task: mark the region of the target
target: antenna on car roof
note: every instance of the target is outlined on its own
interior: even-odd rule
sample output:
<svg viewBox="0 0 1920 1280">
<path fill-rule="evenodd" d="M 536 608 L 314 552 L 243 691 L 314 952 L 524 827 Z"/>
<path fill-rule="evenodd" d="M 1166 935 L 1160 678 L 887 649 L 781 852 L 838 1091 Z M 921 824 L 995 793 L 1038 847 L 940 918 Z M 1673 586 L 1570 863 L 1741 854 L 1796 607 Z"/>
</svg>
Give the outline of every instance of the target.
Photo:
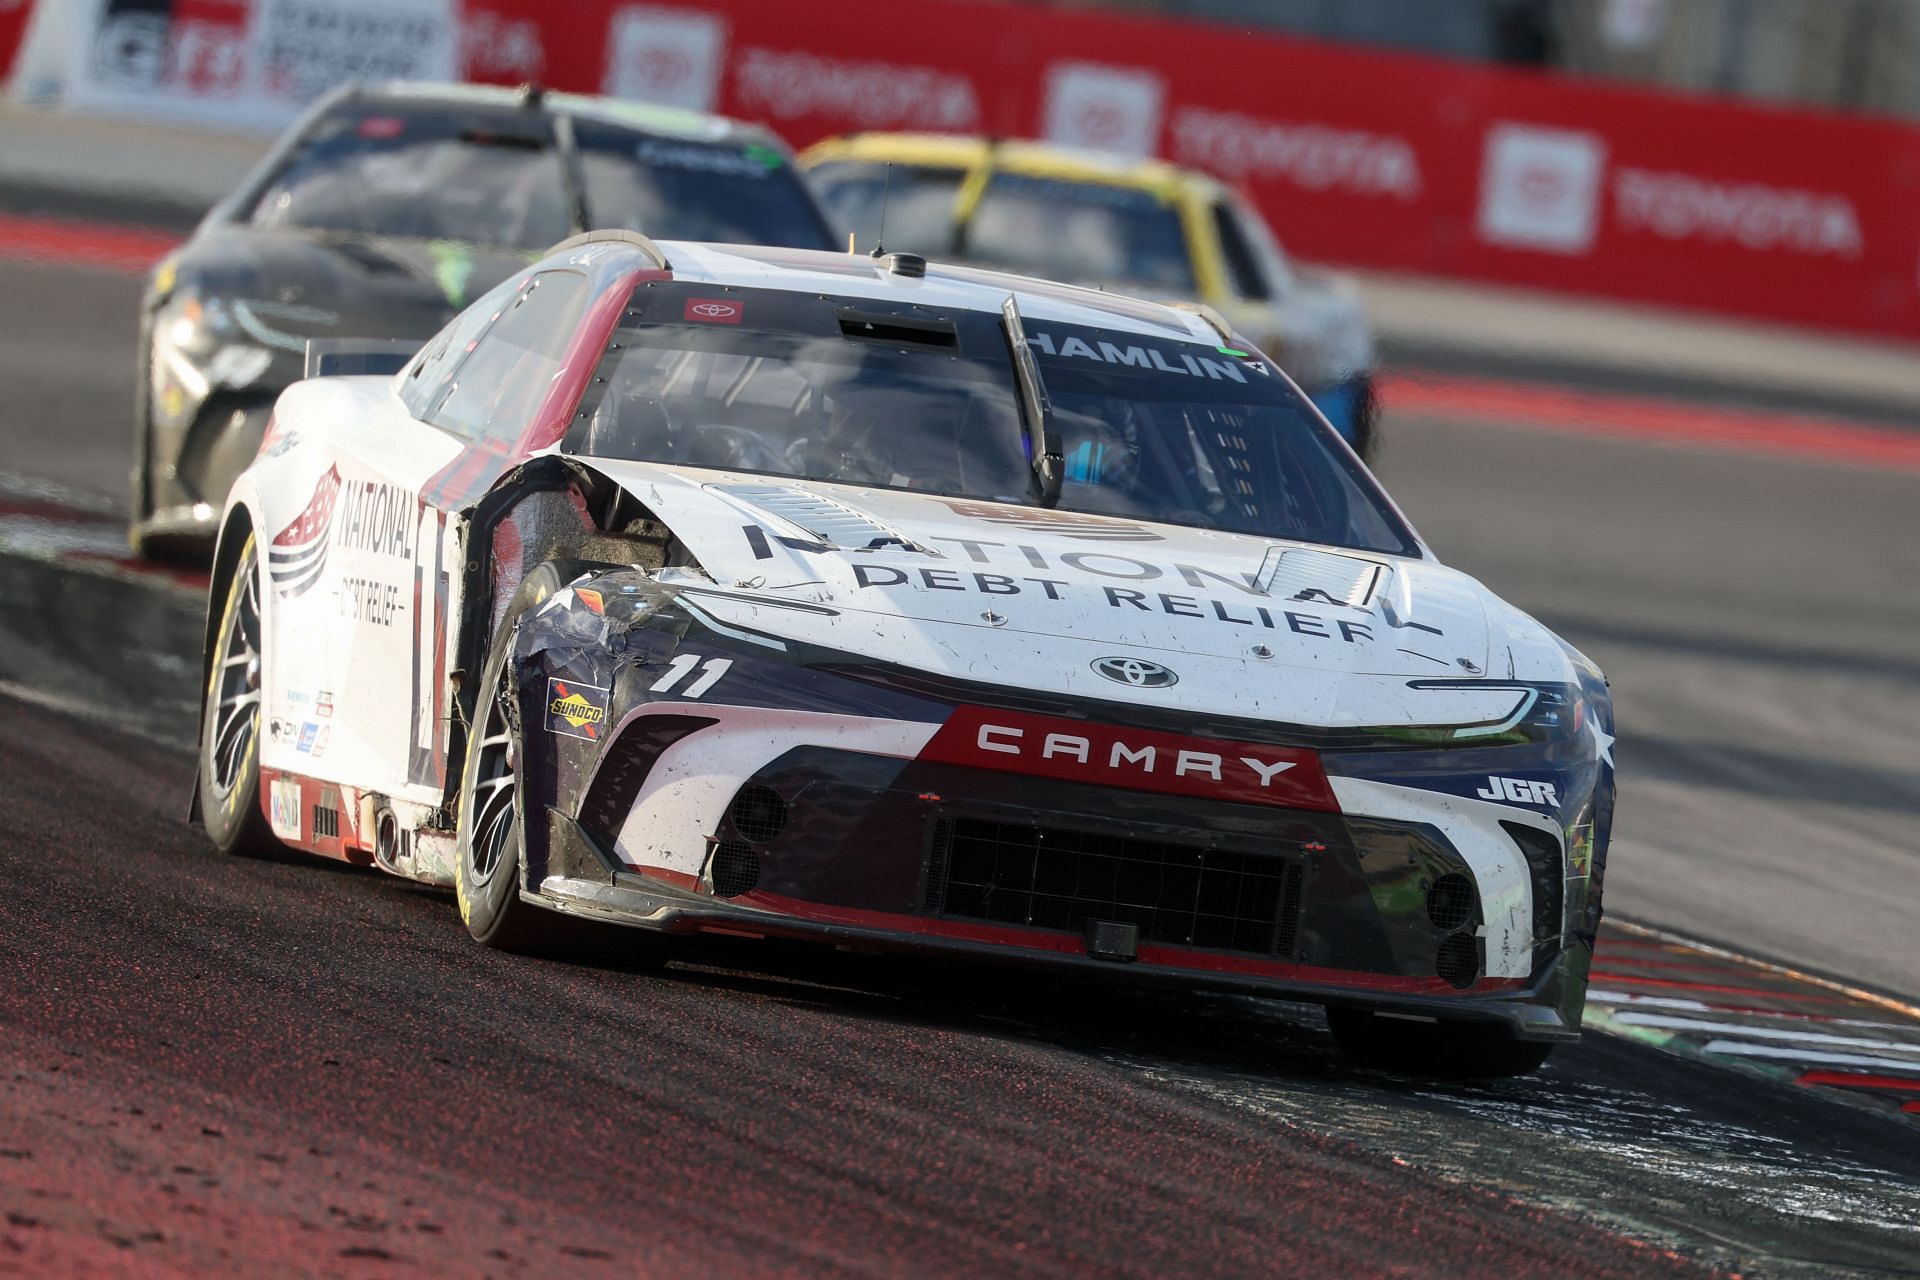
<svg viewBox="0 0 1920 1280">
<path fill-rule="evenodd" d="M 875 245 L 870 255 L 877 260 L 885 255 L 884 242 L 884 234 L 890 198 L 890 183 L 893 164 L 890 160 L 886 164 L 883 185 L 883 196 L 879 227 Z"/>
</svg>

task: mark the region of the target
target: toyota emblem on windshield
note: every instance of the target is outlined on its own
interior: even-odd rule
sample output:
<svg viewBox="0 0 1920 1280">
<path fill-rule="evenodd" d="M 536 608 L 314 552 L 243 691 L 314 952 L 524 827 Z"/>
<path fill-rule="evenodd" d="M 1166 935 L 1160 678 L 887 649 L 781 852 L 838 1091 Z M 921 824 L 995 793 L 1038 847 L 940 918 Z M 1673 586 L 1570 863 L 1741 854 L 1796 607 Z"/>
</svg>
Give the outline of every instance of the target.
<svg viewBox="0 0 1920 1280">
<path fill-rule="evenodd" d="M 1136 688 L 1149 689 L 1165 688 L 1177 683 L 1178 677 L 1173 671 L 1157 663 L 1137 658 L 1113 656 L 1097 659 L 1091 665 L 1093 670 L 1107 679 Z"/>
<path fill-rule="evenodd" d="M 726 301 L 704 298 L 690 298 L 686 303 L 683 314 L 685 321 L 737 325 L 742 321 L 742 306 Z"/>
</svg>

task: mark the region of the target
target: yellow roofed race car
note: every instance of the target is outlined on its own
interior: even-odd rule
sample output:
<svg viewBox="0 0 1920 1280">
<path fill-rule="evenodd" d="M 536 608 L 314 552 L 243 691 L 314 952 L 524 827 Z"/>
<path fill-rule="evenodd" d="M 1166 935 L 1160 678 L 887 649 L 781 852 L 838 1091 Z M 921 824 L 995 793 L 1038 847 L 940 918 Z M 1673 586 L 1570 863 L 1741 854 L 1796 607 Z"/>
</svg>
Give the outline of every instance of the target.
<svg viewBox="0 0 1920 1280">
<path fill-rule="evenodd" d="M 1294 266 L 1260 215 L 1239 193 L 1201 172 L 1171 165 L 1041 144 L 956 136 L 872 133 L 825 140 L 804 152 L 798 162 L 840 230 L 866 249 L 878 244 L 939 259 L 969 261 L 1045 277 L 1209 304 L 1267 351 L 1298 381 L 1341 435 L 1365 457 L 1375 444 L 1374 341 L 1356 290 L 1347 281 Z"/>
</svg>

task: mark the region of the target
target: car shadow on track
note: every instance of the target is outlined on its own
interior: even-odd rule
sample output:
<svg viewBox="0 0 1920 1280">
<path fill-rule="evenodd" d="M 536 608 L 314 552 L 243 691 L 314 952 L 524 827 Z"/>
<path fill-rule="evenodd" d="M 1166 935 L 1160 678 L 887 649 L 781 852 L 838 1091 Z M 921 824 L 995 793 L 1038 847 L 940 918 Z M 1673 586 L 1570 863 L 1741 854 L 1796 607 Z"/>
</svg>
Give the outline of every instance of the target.
<svg viewBox="0 0 1920 1280">
<path fill-rule="evenodd" d="M 1110 978 L 1037 972 L 1019 965 L 844 949 L 806 941 L 700 936 L 674 939 L 667 965 L 634 944 L 643 937 L 637 930 L 610 926 L 580 934 L 577 945 L 538 957 L 512 957 L 513 962 L 602 975 L 616 991 L 623 982 L 660 982 L 889 1025 L 1015 1038 L 1091 1058 L 1139 1060 L 1210 1073 L 1252 1073 L 1267 1079 L 1305 1082 L 1366 1081 L 1369 1088 L 1478 1096 L 1506 1085 L 1398 1075 L 1351 1065 L 1336 1048 L 1319 1007 L 1265 997 L 1178 989 L 1132 981 L 1120 965 Z M 450 891 L 369 874 L 380 892 L 405 898 L 410 913 L 442 918 L 450 930 L 463 933 Z M 359 870 L 336 861 L 289 854 L 302 865 L 338 872 Z"/>
<path fill-rule="evenodd" d="M 1144 1058 L 1212 1068 L 1321 1079 L 1361 1074 L 1338 1056 L 1318 1008 L 1258 998 L 1147 987 L 1124 979 L 1096 980 L 967 961 L 849 953 L 816 944 L 710 938 L 684 941 L 659 978 L 714 991 L 739 993 L 857 1018 L 1025 1039 L 1088 1056 Z"/>
<path fill-rule="evenodd" d="M 1681 1241 L 1704 1237 L 1731 1246 L 1728 1261 L 1763 1262 L 1784 1277 L 1914 1275 L 1905 1221 L 1920 1204 L 1920 1155 L 1883 1116 L 1833 1103 L 1782 1081 L 1755 1078 L 1597 1032 L 1558 1050 L 1545 1069 L 1523 1078 L 1475 1082 L 1451 1081 L 1351 1067 L 1335 1048 L 1318 1008 L 1261 997 L 1172 991 L 971 963 L 854 955 L 802 944 L 705 939 L 686 944 L 669 967 L 645 979 L 916 1030 L 931 1028 L 1054 1050 L 1216 1108 L 1343 1139 L 1458 1179 L 1585 1210 Z"/>
<path fill-rule="evenodd" d="M 1515 1079 L 1466 1084 L 1357 1068 L 1340 1056 L 1317 1008 L 1260 997 L 1143 987 L 1121 970 L 1104 981 L 970 961 L 846 952 L 816 943 L 708 937 L 681 940 L 665 969 L 641 957 L 633 930 L 624 955 L 599 948 L 557 959 L 487 953 L 465 936 L 449 893 L 371 875 L 336 891 L 382 900 L 397 913 L 370 906 L 386 947 L 419 952 L 468 975 L 496 994 L 558 1016 L 603 1018 L 611 1007 L 630 1009 L 635 1030 L 698 1008 L 701 1028 L 750 1034 L 791 1021 L 796 1052 L 845 1054 L 849 1071 L 876 1070 L 876 1089 L 888 1088 L 884 1059 L 942 1033 L 978 1042 L 983 1059 L 1000 1046 L 1055 1059 L 1083 1089 L 1110 1083 L 1158 1090 L 1224 1116 L 1356 1144 L 1381 1156 L 1536 1203 L 1578 1208 L 1676 1242 L 1711 1238 L 1729 1246 L 1728 1262 L 1764 1261 L 1784 1278 L 1912 1274 L 1910 1223 L 1920 1211 L 1920 1150 L 1907 1127 L 1791 1085 L 1598 1033 L 1560 1049 L 1541 1072 Z"/>
</svg>

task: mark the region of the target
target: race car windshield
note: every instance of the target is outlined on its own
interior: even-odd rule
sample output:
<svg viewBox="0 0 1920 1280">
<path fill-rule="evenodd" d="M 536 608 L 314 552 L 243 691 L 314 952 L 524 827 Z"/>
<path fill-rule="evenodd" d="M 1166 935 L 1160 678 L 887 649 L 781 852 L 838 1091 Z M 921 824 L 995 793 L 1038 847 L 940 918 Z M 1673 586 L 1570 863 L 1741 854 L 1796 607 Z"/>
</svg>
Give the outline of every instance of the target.
<svg viewBox="0 0 1920 1280">
<path fill-rule="evenodd" d="M 587 207 L 596 225 L 638 229 L 655 238 L 829 249 L 833 239 L 803 182 L 779 150 L 763 143 L 712 143 L 660 138 L 637 138 L 630 132 L 580 119 L 574 126 Z"/>
<path fill-rule="evenodd" d="M 589 225 L 641 230 L 654 237 L 827 248 L 832 238 L 812 198 L 781 152 L 765 144 L 667 140 L 596 120 L 572 121 L 578 180 L 572 183 L 553 123 L 538 113 L 381 111 L 343 114 L 320 120 L 252 206 L 251 221 L 259 226 L 464 242 L 537 251 L 568 237 L 575 223 L 570 192 L 577 190 Z"/>
<path fill-rule="evenodd" d="M 1001 172 L 991 178 L 964 229 L 964 255 L 972 260 L 1045 278 L 1090 283 L 1128 283 L 1159 293 L 1192 294 L 1196 287 L 1181 221 L 1177 211 L 1150 192 L 1135 188 Z"/>
<path fill-rule="evenodd" d="M 807 177 L 834 218 L 841 234 L 851 233 L 862 250 L 879 245 L 932 257 L 950 257 L 953 248 L 955 207 L 966 172 L 963 168 L 865 162 L 832 162 L 809 169 Z"/>
<path fill-rule="evenodd" d="M 1037 502 L 1030 464 L 1032 433 L 1022 417 L 1015 370 L 1000 316 L 795 293 L 658 283 L 643 286 L 604 358 L 567 447 L 572 452 L 1030 505 Z M 1028 317 L 1025 329 L 1043 374 L 1062 448 L 1065 474 L 1057 505 L 1060 509 L 1418 556 L 1417 542 L 1383 496 L 1289 384 L 1262 361 L 1181 339 L 1038 321 Z"/>
<path fill-rule="evenodd" d="M 565 176 L 547 121 L 541 117 L 380 110 L 370 114 L 344 113 L 320 119 L 255 202 L 249 218 L 255 226 L 456 241 L 537 251 L 568 236 L 572 225 Z"/>
</svg>

